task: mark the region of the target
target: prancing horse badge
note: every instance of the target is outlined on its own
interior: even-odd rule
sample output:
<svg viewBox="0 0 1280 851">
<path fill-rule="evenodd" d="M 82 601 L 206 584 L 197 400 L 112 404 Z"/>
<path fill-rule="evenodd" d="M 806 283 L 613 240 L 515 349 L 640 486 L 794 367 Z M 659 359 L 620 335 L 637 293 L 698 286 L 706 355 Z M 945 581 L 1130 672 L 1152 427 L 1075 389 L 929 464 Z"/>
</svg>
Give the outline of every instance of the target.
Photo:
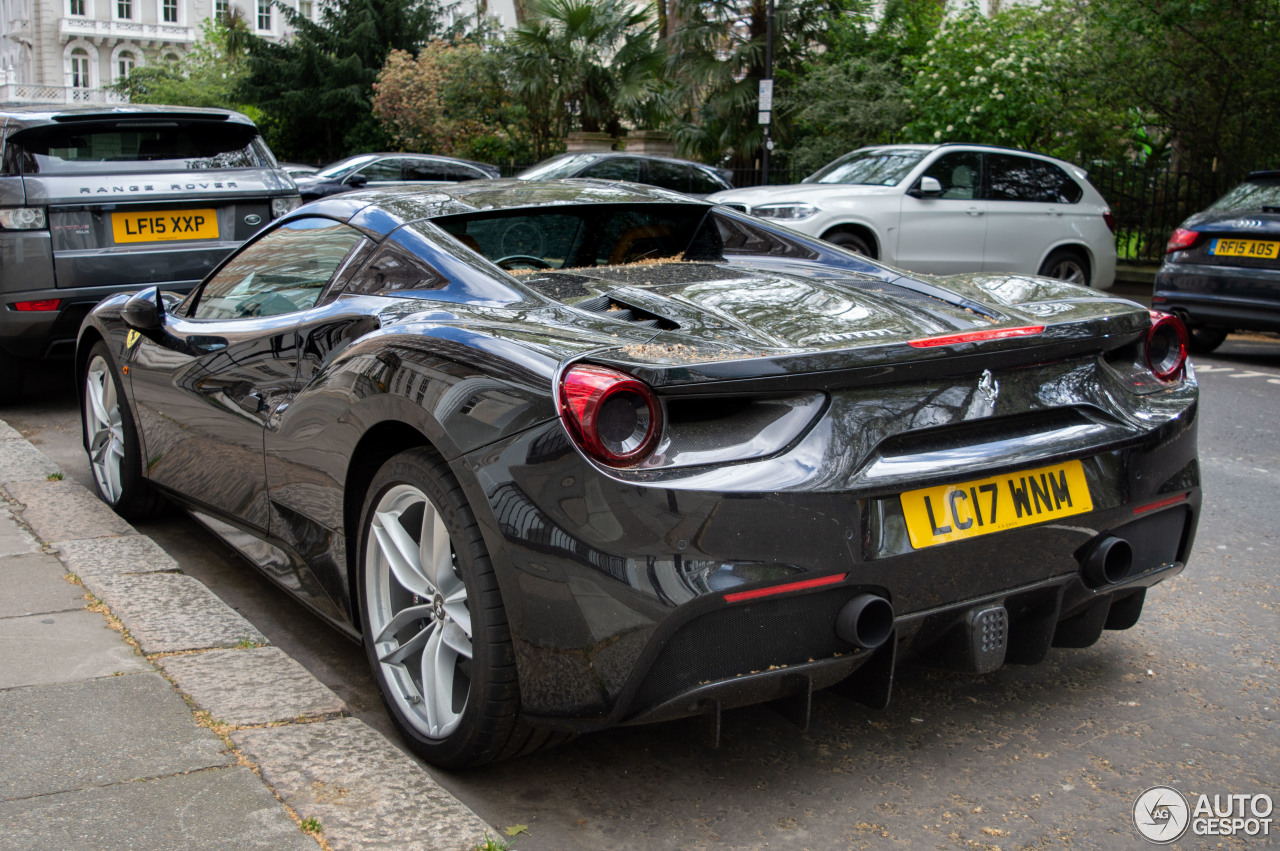
<svg viewBox="0 0 1280 851">
<path fill-rule="evenodd" d="M 999 383 L 995 380 L 991 371 L 987 368 L 982 374 L 978 386 L 978 390 L 990 405 L 994 406 L 999 395 Z"/>
</svg>

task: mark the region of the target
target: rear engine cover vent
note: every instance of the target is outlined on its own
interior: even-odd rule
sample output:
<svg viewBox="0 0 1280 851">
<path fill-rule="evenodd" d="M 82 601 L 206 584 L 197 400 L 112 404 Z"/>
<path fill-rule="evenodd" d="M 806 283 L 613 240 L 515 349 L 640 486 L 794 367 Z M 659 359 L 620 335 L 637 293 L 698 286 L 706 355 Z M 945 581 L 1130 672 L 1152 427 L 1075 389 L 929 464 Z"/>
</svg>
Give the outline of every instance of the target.
<svg viewBox="0 0 1280 851">
<path fill-rule="evenodd" d="M 620 301 L 612 296 L 605 294 L 574 304 L 575 308 L 616 320 L 662 330 L 677 330 L 680 326 L 671 320 L 640 308 Z"/>
</svg>

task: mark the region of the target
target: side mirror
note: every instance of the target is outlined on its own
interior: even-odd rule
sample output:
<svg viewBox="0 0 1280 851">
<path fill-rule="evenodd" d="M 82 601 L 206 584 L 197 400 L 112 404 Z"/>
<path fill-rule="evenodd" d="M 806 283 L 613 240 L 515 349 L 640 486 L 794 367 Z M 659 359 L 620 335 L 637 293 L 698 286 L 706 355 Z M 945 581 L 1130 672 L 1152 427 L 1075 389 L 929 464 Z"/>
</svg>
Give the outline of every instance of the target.
<svg viewBox="0 0 1280 851">
<path fill-rule="evenodd" d="M 917 198 L 934 197 L 942 196 L 943 188 L 939 180 L 931 176 L 923 176 L 912 189 L 909 190 L 907 194 Z"/>
<path fill-rule="evenodd" d="M 359 173 L 354 173 L 346 178 L 344 182 L 348 185 L 357 188 L 362 187 L 368 183 L 368 178 L 365 174 Z"/>
<path fill-rule="evenodd" d="M 165 311 L 159 287 L 149 287 L 136 294 L 127 301 L 121 312 L 121 317 L 130 328 L 142 332 L 153 332 L 163 328 Z"/>
</svg>

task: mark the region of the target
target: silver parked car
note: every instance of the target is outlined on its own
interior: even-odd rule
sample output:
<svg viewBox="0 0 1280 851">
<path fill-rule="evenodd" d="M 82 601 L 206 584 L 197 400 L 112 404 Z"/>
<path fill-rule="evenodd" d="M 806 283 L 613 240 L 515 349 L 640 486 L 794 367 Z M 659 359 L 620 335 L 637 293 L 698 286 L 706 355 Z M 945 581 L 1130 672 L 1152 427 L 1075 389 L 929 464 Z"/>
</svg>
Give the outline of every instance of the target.
<svg viewBox="0 0 1280 851">
<path fill-rule="evenodd" d="M 301 204 L 296 185 L 284 174 L 250 118 L 228 110 L 146 105 L 31 107 L 0 110 L 0 320 L 0 403 L 21 394 L 24 360 L 71 356 L 81 321 L 99 301 L 110 294 L 154 283 L 166 291 L 187 292 L 230 252 L 272 220 Z"/>
</svg>

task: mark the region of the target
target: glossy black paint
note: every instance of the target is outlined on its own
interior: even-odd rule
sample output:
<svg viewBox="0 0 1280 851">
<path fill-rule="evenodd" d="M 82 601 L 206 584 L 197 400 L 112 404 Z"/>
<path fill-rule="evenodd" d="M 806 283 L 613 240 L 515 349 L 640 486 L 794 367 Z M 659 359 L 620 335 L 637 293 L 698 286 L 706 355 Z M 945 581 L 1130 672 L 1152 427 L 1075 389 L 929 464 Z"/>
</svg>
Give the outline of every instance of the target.
<svg viewBox="0 0 1280 851">
<path fill-rule="evenodd" d="M 1148 313 L 1137 305 L 1056 282 L 1016 277 L 915 278 L 768 225 L 793 256 L 733 254 L 695 264 L 569 269 L 516 278 L 501 272 L 429 220 L 518 205 L 694 204 L 670 193 L 594 185 L 496 182 L 407 195 L 355 193 L 321 201 L 288 218 L 326 215 L 367 235 L 314 308 L 280 316 L 220 321 L 190 320 L 172 300 L 162 326 L 129 342 L 120 296 L 103 303 L 83 326 L 80 358 L 101 337 L 129 369 L 127 395 L 144 437 L 149 479 L 183 504 L 268 546 L 254 561 L 315 610 L 353 635 L 359 510 L 374 470 L 401 449 L 429 442 L 448 461 L 479 521 L 497 574 L 516 650 L 524 712 L 545 724 L 575 729 L 668 718 L 845 682 L 868 698 L 886 691 L 894 660 L 911 656 L 947 665 L 955 632 L 973 606 L 999 603 L 1010 612 L 1011 661 L 1036 662 L 1052 644 L 1087 644 L 1092 631 L 1137 617 L 1140 590 L 1182 569 L 1192 546 L 1200 506 L 1194 374 L 1164 385 L 1141 365 Z M 1082 462 L 1095 510 L 1069 519 L 916 550 L 908 542 L 898 494 L 917 487 L 1004 474 L 1074 458 Z M 649 463 L 623 470 L 605 468 L 576 449 L 559 419 L 554 390 L 561 371 L 580 360 L 616 366 L 650 383 L 668 412 L 669 439 Z M 788 399 L 797 420 L 758 453 L 689 466 L 678 461 L 708 434 L 732 434 L 754 399 Z M 391 297 L 342 295 L 380 245 L 395 241 L 427 260 L 444 281 Z M 831 626 L 841 604 L 866 591 L 889 599 L 897 616 L 891 645 L 871 654 L 839 640 Z M 1138 568 L 1119 585 L 1091 589 L 1080 577 L 1079 553 L 1107 532 L 1133 539 Z M 908 341 L 940 334 L 1045 324 L 1037 336 L 919 348 Z M 821 576 L 843 576 L 835 585 L 736 604 L 723 594 Z M 660 322 L 646 325 L 582 307 L 603 295 Z"/>
</svg>

